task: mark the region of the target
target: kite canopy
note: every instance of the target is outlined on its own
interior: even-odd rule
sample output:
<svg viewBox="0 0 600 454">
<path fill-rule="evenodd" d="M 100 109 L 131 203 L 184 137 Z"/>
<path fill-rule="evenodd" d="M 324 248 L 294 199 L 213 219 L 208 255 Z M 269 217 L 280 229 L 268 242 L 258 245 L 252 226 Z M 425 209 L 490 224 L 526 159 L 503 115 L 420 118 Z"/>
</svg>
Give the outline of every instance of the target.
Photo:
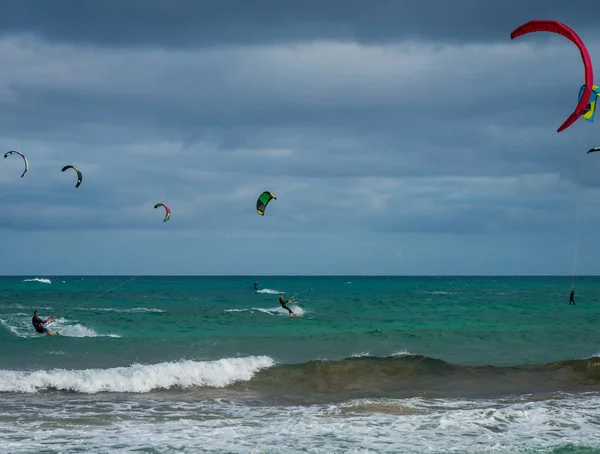
<svg viewBox="0 0 600 454">
<path fill-rule="evenodd" d="M 600 93 L 600 86 L 592 86 L 592 94 L 590 98 L 589 102 L 585 109 L 582 113 L 582 117 L 589 122 L 593 122 L 596 108 L 596 104 L 597 98 Z M 585 89 L 585 84 L 580 88 L 579 95 L 580 100 L 582 95 Z"/>
<path fill-rule="evenodd" d="M 4 158 L 6 158 L 10 155 L 13 154 L 17 154 L 21 156 L 24 161 L 25 167 L 23 174 L 20 176 L 23 177 L 28 170 L 28 162 L 26 158 L 21 152 L 15 151 L 14 150 L 6 153 L 5 152 Z"/>
<path fill-rule="evenodd" d="M 600 151 L 600 147 L 594 147 L 596 148 L 592 148 L 586 153 L 588 154 L 592 152 L 596 152 Z"/>
<path fill-rule="evenodd" d="M 567 128 L 571 125 L 581 116 L 588 105 L 592 93 L 593 79 L 593 69 L 591 59 L 585 45 L 577 33 L 567 26 L 558 21 L 546 20 L 532 20 L 516 28 L 511 34 L 511 40 L 529 33 L 541 31 L 556 33 L 561 35 L 568 39 L 578 47 L 580 51 L 584 66 L 584 78 L 585 76 L 584 88 L 578 103 L 573 112 L 558 129 L 557 132 L 560 132 Z"/>
<path fill-rule="evenodd" d="M 270 192 L 266 191 L 259 196 L 259 197 L 257 201 L 256 208 L 259 215 L 264 216 L 264 212 L 268 204 L 272 199 L 276 199 L 276 196 Z"/>
<path fill-rule="evenodd" d="M 77 181 L 76 188 L 79 187 L 82 181 L 82 174 L 75 166 L 69 165 L 62 167 L 62 172 L 65 172 L 66 170 L 71 168 L 75 170 L 77 173 L 78 180 Z"/>
<path fill-rule="evenodd" d="M 162 206 L 163 207 L 165 208 L 165 217 L 163 220 L 163 222 L 167 222 L 170 218 L 171 214 L 170 210 L 167 206 L 162 203 L 157 203 L 154 207 L 154 209 L 156 209 Z"/>
</svg>

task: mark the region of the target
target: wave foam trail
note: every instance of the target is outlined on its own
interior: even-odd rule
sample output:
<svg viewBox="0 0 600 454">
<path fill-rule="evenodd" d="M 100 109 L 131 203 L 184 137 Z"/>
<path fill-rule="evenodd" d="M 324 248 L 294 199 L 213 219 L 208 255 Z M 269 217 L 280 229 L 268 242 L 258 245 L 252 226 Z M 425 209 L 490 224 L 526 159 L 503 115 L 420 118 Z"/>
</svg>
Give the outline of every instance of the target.
<svg viewBox="0 0 600 454">
<path fill-rule="evenodd" d="M 270 315 L 288 315 L 288 311 L 281 307 L 269 308 L 251 307 L 253 308 L 237 309 L 225 309 L 224 312 L 259 312 L 264 313 Z M 303 308 L 295 304 L 289 304 L 290 309 L 299 316 L 303 316 L 305 312 Z"/>
<path fill-rule="evenodd" d="M 15 336 L 18 337 L 22 337 L 19 330 L 12 326 L 8 321 L 4 319 L 0 319 L 0 326 L 4 327 L 10 334 Z"/>
<path fill-rule="evenodd" d="M 35 277 L 36 278 L 25 279 L 21 282 L 37 282 L 41 283 L 50 284 L 52 283 L 50 279 L 45 278 L 41 278 Z"/>
<path fill-rule="evenodd" d="M 224 358 L 213 361 L 194 361 L 166 362 L 150 365 L 134 364 L 130 366 L 105 369 L 35 371 L 31 372 L 0 370 L 0 392 L 34 393 L 39 391 L 52 389 L 84 393 L 115 392 L 143 393 L 159 389 L 201 387 L 212 387 L 221 388 L 238 381 L 246 381 L 251 379 L 257 371 L 275 365 L 274 359 L 264 356 L 253 356 L 242 358 Z"/>
<path fill-rule="evenodd" d="M 71 324 L 67 319 L 57 318 L 47 325 L 51 332 L 59 332 L 61 336 L 70 337 L 121 337 L 115 334 L 99 334 L 94 330 L 77 323 Z"/>
<path fill-rule="evenodd" d="M 10 314 L 5 318 L 0 319 L 0 324 L 6 329 L 13 335 L 20 338 L 30 338 L 35 337 L 38 335 L 33 328 L 30 321 L 29 317 L 24 316 L 24 314 Z"/>
<path fill-rule="evenodd" d="M 120 337 L 119 335 L 113 334 L 100 334 L 90 328 L 86 327 L 71 320 L 58 317 L 51 320 L 46 326 L 53 333 L 58 331 L 62 336 L 69 337 Z M 5 318 L 0 319 L 0 325 L 17 337 L 22 338 L 35 338 L 41 336 L 34 329 L 30 321 L 30 317 L 21 313 L 9 315 Z"/>
<path fill-rule="evenodd" d="M 77 308 L 77 310 L 92 312 L 109 312 L 132 313 L 164 313 L 165 310 L 155 308 L 151 308 L 139 307 L 126 309 L 112 308 L 101 308 L 92 307 L 88 308 Z"/>
<path fill-rule="evenodd" d="M 290 304 L 290 309 L 298 316 L 303 316 L 305 313 L 304 309 L 301 307 L 295 304 Z M 284 310 L 283 308 L 280 309 Z M 286 313 L 288 312 L 286 311 L 285 311 Z"/>
<path fill-rule="evenodd" d="M 256 290 L 258 291 L 255 293 L 273 294 L 283 294 L 286 292 L 282 292 L 277 290 L 265 288 L 265 289 Z"/>
</svg>

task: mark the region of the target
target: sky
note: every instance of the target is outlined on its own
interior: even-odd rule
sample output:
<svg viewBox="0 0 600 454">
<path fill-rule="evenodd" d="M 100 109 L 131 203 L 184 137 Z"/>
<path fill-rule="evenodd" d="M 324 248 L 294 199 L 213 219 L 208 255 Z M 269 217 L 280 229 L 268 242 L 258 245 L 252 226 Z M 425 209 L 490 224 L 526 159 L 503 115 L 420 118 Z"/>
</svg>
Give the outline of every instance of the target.
<svg viewBox="0 0 600 454">
<path fill-rule="evenodd" d="M 111 2 L 92 0 L 6 0 L 0 3 L 0 151 L 18 150 L 28 156 L 29 170 L 21 179 L 24 163 L 16 154 L 0 160 L 0 275 L 140 275 L 567 275 L 600 274 L 600 154 L 585 154 L 589 148 L 600 145 L 600 123 L 580 120 L 561 133 L 555 131 L 573 111 L 583 79 L 583 65 L 576 45 L 552 33 L 533 33 L 511 41 L 511 30 L 532 19 L 556 19 L 575 29 L 587 45 L 592 60 L 600 62 L 600 35 L 594 1 L 520 0 L 501 2 L 466 0 L 416 2 L 393 0 L 122 0 Z M 256 200 L 263 190 L 276 194 L 262 217 L 256 213 Z M 78 189 L 74 171 L 60 172 L 64 165 L 76 165 L 84 176 Z M 171 220 L 163 223 L 164 209 L 153 209 L 160 201 L 171 208 Z"/>
</svg>

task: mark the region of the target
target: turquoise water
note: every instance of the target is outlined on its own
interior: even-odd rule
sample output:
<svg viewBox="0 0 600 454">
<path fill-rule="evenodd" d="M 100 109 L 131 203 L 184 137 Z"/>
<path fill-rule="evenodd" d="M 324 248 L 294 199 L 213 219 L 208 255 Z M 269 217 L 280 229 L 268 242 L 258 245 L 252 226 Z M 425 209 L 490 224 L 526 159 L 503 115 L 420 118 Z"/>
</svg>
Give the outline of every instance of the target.
<svg viewBox="0 0 600 454">
<path fill-rule="evenodd" d="M 11 452 L 31 452 L 26 439 L 34 437 L 50 452 L 76 452 L 87 440 L 93 452 L 298 452 L 480 452 L 490 449 L 506 452 L 585 452 L 600 452 L 600 363 L 595 358 L 600 352 L 600 277 L 579 277 L 576 282 L 576 306 L 568 306 L 571 277 L 200 277 L 27 277 L 0 277 L 0 442 L 11 446 Z M 30 323 L 33 309 L 44 318 L 57 312 L 49 330 L 61 332 L 59 337 L 37 336 Z M 277 301 L 279 294 L 292 299 L 290 306 L 299 316 L 290 318 Z M 39 439 L 48 431 L 63 440 L 58 447 Z M 31 426 L 16 426 L 26 418 Z M 260 292 L 251 291 L 255 279 Z"/>
</svg>

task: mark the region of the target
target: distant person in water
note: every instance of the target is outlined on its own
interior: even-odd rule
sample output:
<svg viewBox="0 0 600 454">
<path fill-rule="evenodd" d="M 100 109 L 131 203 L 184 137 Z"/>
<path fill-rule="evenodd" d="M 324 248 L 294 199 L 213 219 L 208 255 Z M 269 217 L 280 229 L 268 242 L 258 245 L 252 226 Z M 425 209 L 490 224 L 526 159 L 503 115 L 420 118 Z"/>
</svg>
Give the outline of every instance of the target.
<svg viewBox="0 0 600 454">
<path fill-rule="evenodd" d="M 254 290 L 252 291 L 257 292 L 258 288 L 258 285 L 255 281 L 254 286 Z"/>
<path fill-rule="evenodd" d="M 48 329 L 49 328 L 42 326 L 47 323 L 48 323 L 51 317 L 45 320 L 43 320 L 39 317 L 38 310 L 33 313 L 32 323 L 37 333 L 42 334 L 46 334 L 50 336 L 54 336 L 53 335 Z"/>
<path fill-rule="evenodd" d="M 279 296 L 279 302 L 283 308 L 289 311 L 289 315 L 291 316 L 295 316 L 296 314 L 286 305 L 292 301 L 288 300 L 284 301 L 283 296 Z"/>
<path fill-rule="evenodd" d="M 574 296 L 574 290 L 571 290 L 569 298 L 569 305 L 575 305 Z"/>
</svg>

